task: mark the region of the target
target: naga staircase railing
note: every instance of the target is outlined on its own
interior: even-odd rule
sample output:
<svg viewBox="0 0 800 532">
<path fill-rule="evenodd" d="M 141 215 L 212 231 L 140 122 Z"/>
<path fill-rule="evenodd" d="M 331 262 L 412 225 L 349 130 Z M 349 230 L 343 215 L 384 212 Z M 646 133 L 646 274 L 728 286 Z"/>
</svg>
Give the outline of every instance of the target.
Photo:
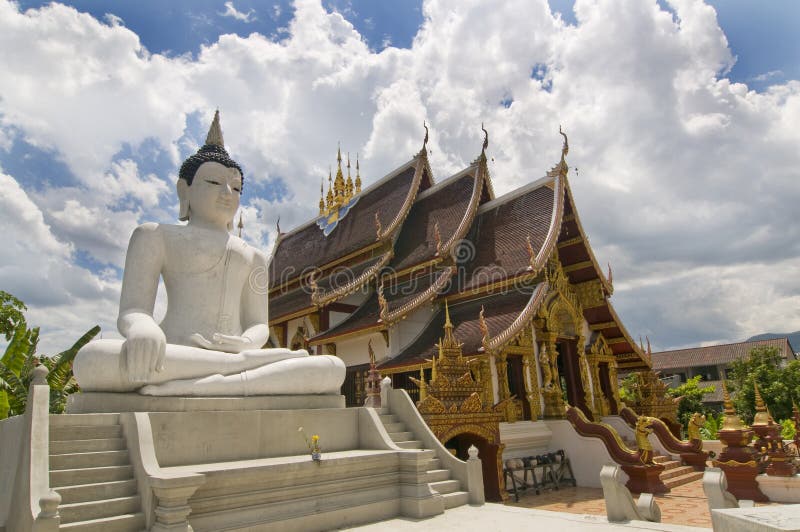
<svg viewBox="0 0 800 532">
<path fill-rule="evenodd" d="M 704 471 L 709 456 L 708 452 L 703 451 L 703 443 L 699 436 L 699 431 L 697 437 L 686 440 L 681 440 L 675 437 L 666 424 L 661 420 L 657 418 L 649 418 L 649 425 L 661 444 L 669 453 L 673 453 L 679 456 L 684 464 L 692 467 L 697 471 Z M 630 427 L 635 428 L 639 422 L 640 417 L 629 407 L 625 406 L 620 410 L 619 415 Z"/>
<path fill-rule="evenodd" d="M 568 405 L 566 409 L 566 417 L 580 436 L 596 438 L 603 442 L 611 457 L 623 470 L 628 475 L 629 479 L 626 485 L 630 491 L 638 493 L 662 493 L 670 491 L 660 479 L 660 474 L 665 469 L 663 465 L 654 463 L 652 449 L 647 441 L 647 435 L 650 431 L 647 425 L 640 423 L 636 428 L 638 450 L 629 449 L 615 429 L 606 423 L 589 421 L 587 417 L 578 408 Z"/>
</svg>

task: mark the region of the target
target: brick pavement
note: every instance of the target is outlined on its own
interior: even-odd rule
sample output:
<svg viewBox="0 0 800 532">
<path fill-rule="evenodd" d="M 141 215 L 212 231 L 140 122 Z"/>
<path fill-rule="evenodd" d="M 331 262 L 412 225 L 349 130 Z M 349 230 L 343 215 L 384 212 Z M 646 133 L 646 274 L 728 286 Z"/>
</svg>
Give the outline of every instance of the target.
<svg viewBox="0 0 800 532">
<path fill-rule="evenodd" d="M 584 514 L 605 515 L 606 512 L 602 489 L 578 487 L 562 487 L 559 491 L 547 490 L 538 495 L 531 490 L 525 493 L 521 493 L 519 502 L 515 502 L 512 495 L 506 505 L 543 510 Z M 711 528 L 711 521 L 702 485 L 702 478 L 690 483 L 673 488 L 670 493 L 656 497 L 662 516 L 662 523 Z"/>
</svg>

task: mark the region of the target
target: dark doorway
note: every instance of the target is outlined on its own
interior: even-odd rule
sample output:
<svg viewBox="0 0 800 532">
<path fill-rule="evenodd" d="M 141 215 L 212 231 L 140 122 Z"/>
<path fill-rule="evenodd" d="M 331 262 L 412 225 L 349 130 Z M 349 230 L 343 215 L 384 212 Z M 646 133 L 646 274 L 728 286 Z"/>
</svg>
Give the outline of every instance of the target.
<svg viewBox="0 0 800 532">
<path fill-rule="evenodd" d="M 519 355 L 507 355 L 507 376 L 511 395 L 516 397 L 521 401 L 523 408 L 523 420 L 531 420 L 531 410 L 527 398 L 525 390 L 525 383 L 523 370 L 522 357 Z"/>
<path fill-rule="evenodd" d="M 593 421 L 593 416 L 590 408 L 586 403 L 584 390 L 580 374 L 579 361 L 577 353 L 577 341 L 574 339 L 559 339 L 557 343 L 557 349 L 559 353 L 558 362 L 558 368 L 562 386 L 566 393 L 566 399 L 568 403 L 578 408 L 585 414 L 588 419 Z"/>
<path fill-rule="evenodd" d="M 485 497 L 487 501 L 496 502 L 501 502 L 499 473 L 498 470 L 498 446 L 490 443 L 482 437 L 472 433 L 462 433 L 452 438 L 445 443 L 445 447 L 450 450 L 455 451 L 455 456 L 460 459 L 465 461 L 469 458 L 468 449 L 474 444 L 478 450 L 478 457 L 481 459 Z"/>
</svg>

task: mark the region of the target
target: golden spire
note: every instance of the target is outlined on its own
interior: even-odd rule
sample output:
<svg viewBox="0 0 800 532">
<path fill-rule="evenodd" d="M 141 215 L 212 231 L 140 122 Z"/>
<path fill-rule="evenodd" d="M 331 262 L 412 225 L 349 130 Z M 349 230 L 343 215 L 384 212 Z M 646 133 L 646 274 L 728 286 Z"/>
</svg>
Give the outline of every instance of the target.
<svg viewBox="0 0 800 532">
<path fill-rule="evenodd" d="M 242 231 L 244 226 L 243 221 L 242 213 L 240 210 L 240 217 L 238 223 L 238 237 L 241 238 L 242 236 Z"/>
<path fill-rule="evenodd" d="M 345 192 L 345 183 L 342 168 L 342 161 L 340 145 L 337 149 L 337 173 L 333 183 L 334 196 L 334 200 L 337 207 L 341 206 L 344 202 Z"/>
<path fill-rule="evenodd" d="M 325 214 L 324 188 L 324 179 L 321 179 L 320 186 L 320 190 L 319 211 L 319 215 L 321 216 Z"/>
<path fill-rule="evenodd" d="M 206 145 L 212 145 L 219 146 L 224 148 L 224 142 L 221 127 L 220 125 L 219 112 L 218 108 L 216 111 L 205 142 Z"/>
<path fill-rule="evenodd" d="M 569 147 L 567 135 L 562 131 L 561 125 L 559 125 L 559 134 L 561 134 L 562 135 L 564 139 L 564 143 L 562 149 L 561 163 L 566 165 L 565 160 L 565 159 L 569 151 Z"/>
<path fill-rule="evenodd" d="M 757 383 L 754 380 L 755 409 L 756 411 L 753 422 L 753 425 L 767 425 L 774 422 L 770 414 L 760 393 Z"/>
<path fill-rule="evenodd" d="M 425 121 L 423 121 L 423 126 L 425 130 L 425 134 L 423 142 L 422 151 L 426 150 L 427 143 L 429 139 L 429 132 L 428 127 Z"/>
<path fill-rule="evenodd" d="M 484 124 L 482 122 L 481 124 L 481 128 L 484 134 L 484 139 L 482 147 L 481 157 L 485 159 L 485 152 L 487 149 L 489 144 L 489 140 L 488 131 L 484 128 Z"/>
<path fill-rule="evenodd" d="M 723 395 L 724 413 L 722 428 L 719 430 L 747 430 L 748 428 L 734 410 L 732 402 L 724 380 L 722 382 Z"/>
<path fill-rule="evenodd" d="M 355 194 L 360 194 L 361 192 L 362 182 L 360 176 L 360 171 L 358 154 L 357 152 L 356 161 L 356 171 L 355 190 Z"/>
<path fill-rule="evenodd" d="M 445 311 L 444 338 L 440 340 L 440 352 L 444 349 L 458 349 L 460 354 L 461 344 L 457 342 L 457 341 L 453 335 L 453 325 L 450 319 L 449 310 L 449 305 L 447 299 L 445 299 Z"/>
<path fill-rule="evenodd" d="M 345 186 L 345 201 L 349 201 L 349 199 L 353 196 L 354 186 L 353 181 L 351 175 L 351 169 L 349 153 L 348 151 L 347 156 L 347 180 Z"/>
<path fill-rule="evenodd" d="M 329 166 L 329 176 L 328 181 L 329 185 L 327 195 L 326 208 L 329 214 L 334 207 L 335 207 L 334 202 L 334 198 L 332 184 L 332 179 L 331 170 Z"/>
</svg>

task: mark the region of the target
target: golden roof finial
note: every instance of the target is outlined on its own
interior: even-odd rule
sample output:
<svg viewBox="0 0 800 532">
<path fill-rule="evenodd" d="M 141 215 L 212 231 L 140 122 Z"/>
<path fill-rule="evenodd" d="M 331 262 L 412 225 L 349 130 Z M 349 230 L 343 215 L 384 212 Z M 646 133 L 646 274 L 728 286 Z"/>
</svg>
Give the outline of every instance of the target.
<svg viewBox="0 0 800 532">
<path fill-rule="evenodd" d="M 613 285 L 613 274 L 610 262 L 607 263 L 608 267 L 608 277 L 607 275 L 608 283 L 611 285 Z"/>
<path fill-rule="evenodd" d="M 224 148 L 224 142 L 221 128 L 220 124 L 219 111 L 217 108 L 213 120 L 207 135 L 205 143 L 206 145 L 210 145 L 219 146 Z"/>
<path fill-rule="evenodd" d="M 240 216 L 237 227 L 238 227 L 238 237 L 241 238 L 242 236 L 242 231 L 244 226 L 243 221 L 242 211 L 240 211 Z"/>
<path fill-rule="evenodd" d="M 652 354 L 650 341 L 648 335 L 646 335 L 647 350 L 647 354 L 650 355 Z"/>
<path fill-rule="evenodd" d="M 377 294 L 378 302 L 380 311 L 379 312 L 379 317 L 381 321 L 385 321 L 385 318 L 388 314 L 388 303 L 384 295 L 384 285 L 382 279 L 379 286 L 378 285 Z"/>
<path fill-rule="evenodd" d="M 482 147 L 482 151 L 481 155 L 484 156 L 489 144 L 489 139 L 488 132 L 485 128 L 483 122 L 481 124 L 481 128 L 484 134 L 484 139 Z"/>
<path fill-rule="evenodd" d="M 319 215 L 321 216 L 325 214 L 324 188 L 324 178 L 322 178 L 320 184 L 320 190 L 319 211 Z"/>
<path fill-rule="evenodd" d="M 536 255 L 532 243 L 531 238 L 528 234 L 526 237 L 526 247 L 529 257 L 529 264 L 527 268 L 528 272 L 534 270 Z"/>
<path fill-rule="evenodd" d="M 422 151 L 426 150 L 426 146 L 429 139 L 429 132 L 427 124 L 426 125 L 425 119 L 423 122 L 423 126 L 425 130 L 425 134 L 423 142 Z"/>
<path fill-rule="evenodd" d="M 488 350 L 489 336 L 489 330 L 484 315 L 484 307 L 482 304 L 479 314 L 479 328 L 482 334 L 482 338 L 481 341 L 482 345 L 481 350 L 486 351 Z"/>
<path fill-rule="evenodd" d="M 755 408 L 756 412 L 753 421 L 753 425 L 767 425 L 774 422 L 762 397 L 756 381 L 754 381 Z"/>
<path fill-rule="evenodd" d="M 436 252 L 436 256 L 441 255 L 442 251 L 442 244 L 440 231 L 438 221 L 436 221 L 434 225 L 434 236 Z"/>
<path fill-rule="evenodd" d="M 569 151 L 569 147 L 567 135 L 562 131 L 561 125 L 559 125 L 559 134 L 563 135 L 564 141 L 564 145 L 563 143 L 561 161 L 564 165 L 565 163 L 565 159 Z"/>
<path fill-rule="evenodd" d="M 355 190 L 355 194 L 360 194 L 361 192 L 362 182 L 360 176 L 360 171 L 358 154 L 357 152 L 356 159 L 356 171 Z"/>
<path fill-rule="evenodd" d="M 280 227 L 280 215 L 279 215 L 276 221 L 276 231 L 278 235 L 281 235 L 282 233 Z"/>
<path fill-rule="evenodd" d="M 742 421 L 735 411 L 724 379 L 722 382 L 723 395 L 724 413 L 723 423 L 721 430 L 747 430 L 748 428 Z"/>
<path fill-rule="evenodd" d="M 350 199 L 353 195 L 354 187 L 353 181 L 351 175 L 351 167 L 349 153 L 348 151 L 347 156 L 347 180 L 345 186 L 345 197 L 346 201 Z"/>
</svg>

